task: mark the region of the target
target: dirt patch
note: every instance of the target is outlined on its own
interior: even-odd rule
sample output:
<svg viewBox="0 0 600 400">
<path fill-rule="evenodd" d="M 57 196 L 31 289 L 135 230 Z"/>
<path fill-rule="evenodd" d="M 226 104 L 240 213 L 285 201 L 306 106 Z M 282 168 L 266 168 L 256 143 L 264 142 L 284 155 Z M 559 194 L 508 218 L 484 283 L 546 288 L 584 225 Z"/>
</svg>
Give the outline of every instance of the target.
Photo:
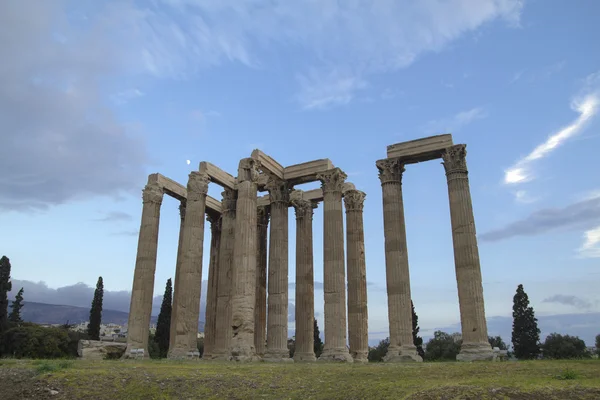
<svg viewBox="0 0 600 400">
<path fill-rule="evenodd" d="M 39 376 L 37 372 L 29 368 L 5 368 L 0 368 L 0 392 L 3 400 L 55 399 L 61 398 L 61 391 L 57 388 L 48 384 L 45 378 Z"/>
</svg>

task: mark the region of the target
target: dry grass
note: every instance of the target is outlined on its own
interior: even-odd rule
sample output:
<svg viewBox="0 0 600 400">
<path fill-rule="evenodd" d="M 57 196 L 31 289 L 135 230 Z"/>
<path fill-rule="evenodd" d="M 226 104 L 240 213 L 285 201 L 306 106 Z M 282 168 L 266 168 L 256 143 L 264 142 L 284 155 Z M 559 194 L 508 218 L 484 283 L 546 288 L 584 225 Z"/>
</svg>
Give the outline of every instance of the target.
<svg viewBox="0 0 600 400">
<path fill-rule="evenodd" d="M 42 364 L 32 361 L 0 362 L 0 393 L 7 393 L 4 386 L 16 388 L 10 381 L 10 376 L 22 377 L 29 374 L 42 393 L 50 388 L 60 392 L 50 397 L 56 399 L 301 399 L 549 399 L 600 399 L 600 360 L 582 361 L 548 361 L 485 363 L 434 363 L 391 365 L 385 364 L 352 365 L 330 364 L 270 364 L 266 363 L 242 364 L 211 362 L 140 361 L 76 361 L 60 365 L 61 361 L 46 361 Z M 14 398 L 26 398 L 16 390 Z"/>
</svg>

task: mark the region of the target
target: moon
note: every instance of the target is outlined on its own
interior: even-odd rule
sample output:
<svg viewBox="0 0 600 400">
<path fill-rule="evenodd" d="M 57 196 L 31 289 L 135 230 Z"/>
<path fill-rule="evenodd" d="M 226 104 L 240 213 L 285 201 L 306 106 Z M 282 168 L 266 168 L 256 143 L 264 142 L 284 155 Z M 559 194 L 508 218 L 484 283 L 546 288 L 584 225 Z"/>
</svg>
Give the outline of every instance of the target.
<svg viewBox="0 0 600 400">
<path fill-rule="evenodd" d="M 189 165 L 190 165 L 191 161 L 190 160 L 186 160 L 186 164 Z"/>
</svg>

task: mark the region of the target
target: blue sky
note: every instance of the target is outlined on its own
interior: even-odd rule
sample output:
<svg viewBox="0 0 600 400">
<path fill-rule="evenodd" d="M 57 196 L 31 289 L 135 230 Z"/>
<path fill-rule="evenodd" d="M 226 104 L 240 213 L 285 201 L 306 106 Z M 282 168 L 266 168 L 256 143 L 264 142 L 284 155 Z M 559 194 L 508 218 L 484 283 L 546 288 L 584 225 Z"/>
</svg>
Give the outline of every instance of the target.
<svg viewBox="0 0 600 400">
<path fill-rule="evenodd" d="M 141 190 L 149 173 L 159 172 L 185 185 L 188 173 L 202 161 L 209 161 L 234 174 L 239 160 L 259 148 L 285 165 L 329 157 L 367 197 L 364 210 L 371 338 L 388 336 L 381 190 L 374 161 L 385 157 L 387 145 L 434 134 L 452 132 L 455 143 L 466 143 L 488 317 L 510 315 L 515 287 L 522 282 L 539 314 L 600 312 L 600 180 L 596 159 L 600 146 L 600 54 L 597 50 L 599 3 L 592 0 L 568 1 L 466 0 L 438 1 L 224 1 L 182 0 L 114 1 L 8 1 L 0 3 L 0 183 L 0 252 L 11 257 L 14 279 L 45 282 L 52 289 L 82 282 L 92 286 L 101 274 L 107 291 L 131 290 L 141 209 Z M 459 317 L 446 183 L 443 168 L 437 160 L 407 167 L 403 182 L 413 297 L 424 333 L 457 322 Z M 174 275 L 179 220 L 176 200 L 165 197 L 162 208 L 155 294 L 162 294 L 165 280 Z M 322 281 L 322 214 L 317 208 L 314 223 L 316 281 Z M 295 220 L 290 209 L 290 282 L 294 281 Z M 322 291 L 316 291 L 316 311 L 323 312 Z M 216 185 L 209 194 L 221 198 Z M 204 275 L 206 279 L 208 255 L 205 251 Z M 207 223 L 206 249 L 210 239 Z"/>
</svg>

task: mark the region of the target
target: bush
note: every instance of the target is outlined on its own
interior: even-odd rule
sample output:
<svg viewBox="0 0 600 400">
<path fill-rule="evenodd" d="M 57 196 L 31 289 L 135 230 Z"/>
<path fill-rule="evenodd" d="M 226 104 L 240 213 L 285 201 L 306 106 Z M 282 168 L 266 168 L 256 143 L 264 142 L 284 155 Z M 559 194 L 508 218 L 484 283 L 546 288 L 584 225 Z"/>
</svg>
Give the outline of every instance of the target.
<svg viewBox="0 0 600 400">
<path fill-rule="evenodd" d="M 546 337 L 544 344 L 542 345 L 543 357 L 547 359 L 567 359 L 590 358 L 591 356 L 588 352 L 584 341 L 578 337 L 567 335 L 561 335 L 557 333 L 552 333 Z"/>
<path fill-rule="evenodd" d="M 382 362 L 387 352 L 390 343 L 389 338 L 380 341 L 376 347 L 369 347 L 368 360 L 370 362 Z"/>
<path fill-rule="evenodd" d="M 460 350 L 461 342 L 463 341 L 455 341 L 451 335 L 445 332 L 439 331 L 434 331 L 434 338 L 430 339 L 426 345 L 425 358 L 428 361 L 455 361 Z"/>
<path fill-rule="evenodd" d="M 19 326 L 9 329 L 3 334 L 2 343 L 3 348 L 1 353 L 16 358 L 58 358 L 73 357 L 77 356 L 77 341 L 75 335 L 71 336 L 66 329 L 58 327 L 44 327 L 30 323 L 24 323 Z"/>
</svg>

